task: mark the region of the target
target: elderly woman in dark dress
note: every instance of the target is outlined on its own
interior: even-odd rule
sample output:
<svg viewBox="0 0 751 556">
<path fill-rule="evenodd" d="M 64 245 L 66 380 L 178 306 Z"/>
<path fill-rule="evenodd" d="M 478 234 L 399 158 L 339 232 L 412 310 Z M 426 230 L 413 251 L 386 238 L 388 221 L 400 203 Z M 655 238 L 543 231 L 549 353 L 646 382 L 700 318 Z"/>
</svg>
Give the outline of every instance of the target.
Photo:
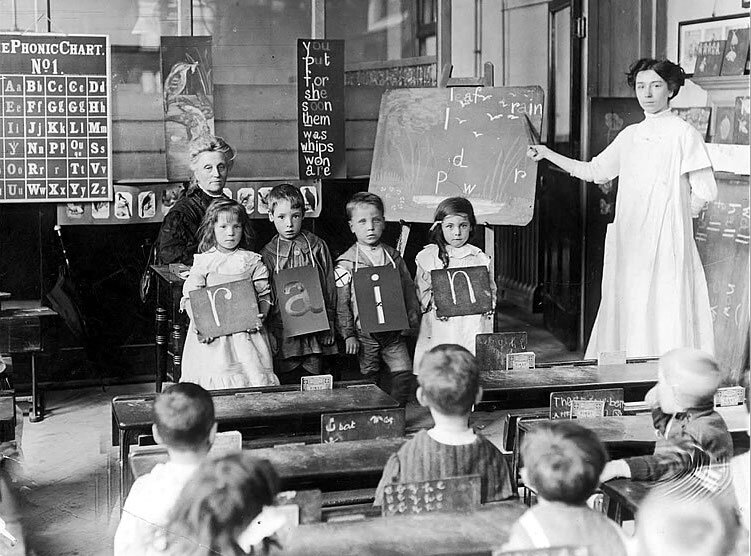
<svg viewBox="0 0 751 556">
<path fill-rule="evenodd" d="M 198 246 L 197 231 L 209 205 L 215 199 L 223 196 L 223 188 L 235 157 L 235 150 L 221 138 L 212 136 L 198 138 L 192 142 L 189 149 L 193 174 L 189 188 L 166 215 L 159 232 L 157 254 L 159 264 L 181 263 L 191 265 Z"/>
</svg>

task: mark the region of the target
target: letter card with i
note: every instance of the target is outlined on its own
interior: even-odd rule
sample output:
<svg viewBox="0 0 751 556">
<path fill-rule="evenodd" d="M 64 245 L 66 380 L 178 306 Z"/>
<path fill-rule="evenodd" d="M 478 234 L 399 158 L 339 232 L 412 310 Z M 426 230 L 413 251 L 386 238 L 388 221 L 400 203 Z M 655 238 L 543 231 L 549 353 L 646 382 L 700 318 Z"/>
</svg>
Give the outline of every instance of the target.
<svg viewBox="0 0 751 556">
<path fill-rule="evenodd" d="M 362 268 L 354 272 L 353 282 L 359 315 L 361 329 L 367 333 L 405 330 L 410 328 L 407 315 L 400 275 L 397 269 L 389 265 L 383 266 Z"/>
</svg>

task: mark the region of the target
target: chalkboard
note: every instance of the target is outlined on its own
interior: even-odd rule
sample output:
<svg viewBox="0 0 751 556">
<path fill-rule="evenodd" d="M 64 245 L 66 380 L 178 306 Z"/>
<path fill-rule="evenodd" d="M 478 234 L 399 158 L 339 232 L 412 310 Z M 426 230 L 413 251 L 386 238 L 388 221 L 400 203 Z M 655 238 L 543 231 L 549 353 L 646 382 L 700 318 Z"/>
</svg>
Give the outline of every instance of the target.
<svg viewBox="0 0 751 556">
<path fill-rule="evenodd" d="M 510 353 L 518 353 L 525 352 L 527 348 L 527 332 L 506 332 L 503 333 L 478 334 L 475 341 L 476 351 L 476 357 L 481 371 L 500 370 L 505 370 L 507 363 L 507 355 Z"/>
<path fill-rule="evenodd" d="M 473 267 L 438 269 L 431 271 L 431 280 L 437 317 L 448 317 L 475 314 L 480 314 L 493 310 L 488 268 L 484 266 L 475 266 Z"/>
<path fill-rule="evenodd" d="M 298 82 L 298 133 L 299 175 L 301 179 L 312 178 L 346 178 L 344 130 L 344 40 L 328 40 L 298 39 L 297 46 Z"/>
<path fill-rule="evenodd" d="M 748 355 L 749 313 L 749 200 L 748 181 L 740 179 L 728 180 L 721 178 L 718 182 L 719 200 L 711 203 L 708 208 L 695 222 L 695 238 L 707 281 L 715 338 L 715 356 L 723 371 L 730 372 L 736 381 L 740 376 L 740 371 L 745 367 Z"/>
<path fill-rule="evenodd" d="M 405 431 L 405 411 L 401 409 L 389 409 L 334 413 L 322 413 L 321 418 L 321 442 L 327 443 L 384 438 L 394 438 L 403 436 Z"/>
<path fill-rule="evenodd" d="M 532 218 L 538 164 L 526 157 L 531 125 L 539 137 L 543 113 L 543 90 L 536 87 L 421 88 L 399 89 L 385 92 L 382 97 L 371 169 L 369 190 L 383 197 L 387 219 L 414 222 L 431 222 L 436 207 L 442 199 L 453 196 L 465 196 L 471 201 L 478 221 L 501 225 L 526 225 Z"/>
<path fill-rule="evenodd" d="M 112 200 L 111 145 L 110 53 L 108 35 L 4 34 L 0 35 L 0 203 L 87 201 Z"/>
<path fill-rule="evenodd" d="M 383 498 L 381 507 L 383 516 L 410 514 L 416 514 L 439 511 L 460 511 L 467 512 L 478 508 L 481 501 L 481 478 L 477 475 L 471 475 L 437 480 L 391 484 L 384 487 Z"/>
<path fill-rule="evenodd" d="M 610 389 L 552 392 L 550 396 L 550 419 L 579 418 L 603 416 L 618 416 L 623 415 L 624 407 L 624 388 L 619 388 Z M 576 404 L 577 401 L 586 402 L 600 402 L 601 410 L 596 408 L 598 404 L 583 403 Z M 598 411 L 598 415 L 589 414 L 593 410 Z"/>
</svg>

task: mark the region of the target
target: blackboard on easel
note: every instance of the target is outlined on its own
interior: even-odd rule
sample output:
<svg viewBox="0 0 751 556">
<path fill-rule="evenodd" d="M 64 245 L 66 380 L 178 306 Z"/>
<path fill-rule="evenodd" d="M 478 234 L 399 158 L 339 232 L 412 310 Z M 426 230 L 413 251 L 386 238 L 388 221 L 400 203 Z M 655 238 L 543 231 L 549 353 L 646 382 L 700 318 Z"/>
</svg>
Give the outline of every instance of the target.
<svg viewBox="0 0 751 556">
<path fill-rule="evenodd" d="M 371 171 L 369 190 L 383 197 L 387 218 L 413 222 L 432 222 L 434 210 L 440 201 L 448 197 L 463 196 L 472 201 L 478 222 L 496 225 L 525 225 L 532 219 L 537 171 L 537 163 L 526 157 L 530 124 L 539 137 L 543 114 L 543 92 L 540 86 L 525 87 L 463 87 L 399 89 L 386 92 L 382 97 Z"/>
</svg>

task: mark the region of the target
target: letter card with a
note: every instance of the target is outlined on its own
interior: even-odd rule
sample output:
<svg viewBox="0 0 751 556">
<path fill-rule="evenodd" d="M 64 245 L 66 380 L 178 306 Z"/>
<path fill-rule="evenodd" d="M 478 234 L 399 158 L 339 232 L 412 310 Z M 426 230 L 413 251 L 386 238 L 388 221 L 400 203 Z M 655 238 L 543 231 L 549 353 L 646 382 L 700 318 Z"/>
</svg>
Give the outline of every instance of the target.
<svg viewBox="0 0 751 556">
<path fill-rule="evenodd" d="M 304 266 L 277 271 L 274 275 L 274 285 L 277 301 L 282 320 L 284 337 L 288 338 L 318 332 L 330 330 L 329 323 L 318 272 L 313 266 Z"/>
<path fill-rule="evenodd" d="M 262 323 L 260 319 L 256 294 L 252 281 L 248 279 L 244 279 L 194 290 L 189 293 L 195 328 L 200 332 L 201 336 L 213 338 L 260 327 Z"/>
<path fill-rule="evenodd" d="M 493 310 L 488 268 L 484 266 L 473 266 L 475 267 L 452 268 L 440 269 L 431 271 L 431 280 L 437 317 L 448 317 L 484 313 Z"/>
<path fill-rule="evenodd" d="M 406 330 L 410 328 L 406 310 L 400 275 L 397 269 L 389 265 L 383 266 L 362 268 L 354 272 L 353 282 L 361 329 L 367 333 Z"/>
</svg>

